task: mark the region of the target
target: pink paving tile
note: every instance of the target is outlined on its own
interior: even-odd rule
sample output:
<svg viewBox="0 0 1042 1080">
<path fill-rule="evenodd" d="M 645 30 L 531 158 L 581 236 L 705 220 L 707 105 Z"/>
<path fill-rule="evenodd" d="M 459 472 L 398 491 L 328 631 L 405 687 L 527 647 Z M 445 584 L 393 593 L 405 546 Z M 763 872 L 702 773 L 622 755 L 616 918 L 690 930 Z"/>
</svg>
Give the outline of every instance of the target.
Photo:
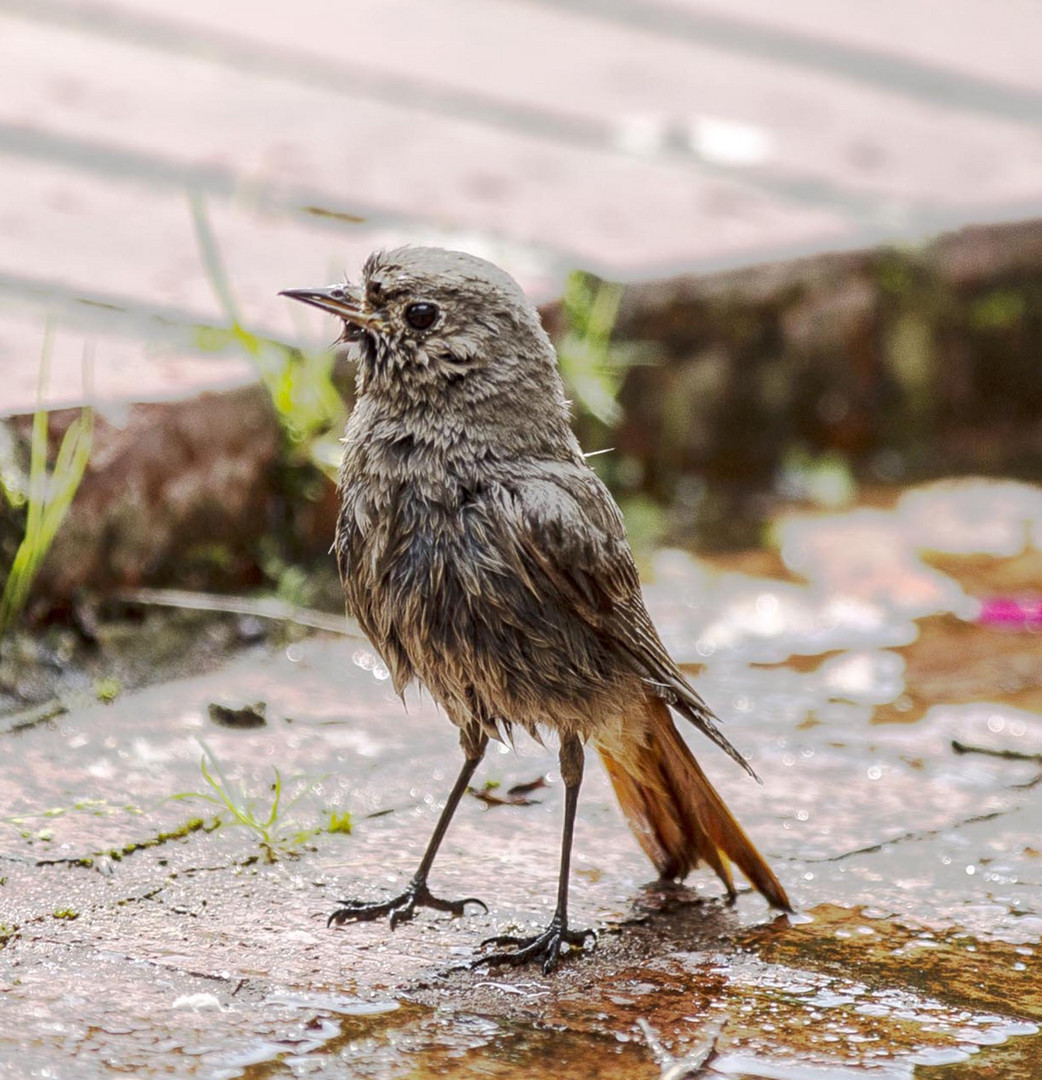
<svg viewBox="0 0 1042 1080">
<path fill-rule="evenodd" d="M 231 388 L 255 381 L 255 371 L 247 361 L 234 357 L 210 358 L 191 356 L 170 347 L 143 345 L 139 340 L 59 325 L 53 333 L 49 376 L 42 400 L 53 409 L 78 404 L 89 397 L 100 403 L 110 422 L 119 423 L 118 403 L 158 401 L 189 396 L 205 391 Z M 0 317 L 0 415 L 33 412 L 40 401 L 39 375 L 44 336 L 44 322 L 27 312 L 23 318 Z M 92 351 L 92 394 L 84 385 L 84 347 Z"/>
<path fill-rule="evenodd" d="M 870 4 L 838 3 L 833 0 L 788 0 L 783 4 L 767 0 L 669 0 L 674 7 L 698 13 L 718 14 L 755 27 L 801 33 L 809 39 L 868 49 L 1013 86 L 1042 91 L 1042 70 L 1038 63 L 1037 43 L 1042 35 L 1042 9 L 1032 0 L 1007 0 L 1000 4 L 982 4 L 974 0 L 884 0 Z M 636 7 L 660 0 L 633 0 Z"/>
<path fill-rule="evenodd" d="M 169 56 L 76 34 L 23 26 L 18 51 L 26 66 L 0 75 L 4 113 L 17 123 L 30 116 L 52 133 L 143 151 L 176 162 L 193 162 L 227 169 L 248 196 L 251 186 L 262 183 L 279 191 L 310 190 L 345 204 L 397 212 L 446 230 L 474 230 L 523 244 L 552 246 L 571 258 L 626 272 L 643 266 L 698 259 L 733 259 L 768 246 L 842 241 L 843 219 L 830 209 L 791 208 L 741 183 L 701 175 L 687 165 L 646 161 L 608 151 L 585 150 L 460 120 L 427 116 L 372 101 L 351 102 L 328 92 L 255 77 L 198 60 Z M 55 102 L 54 95 L 69 71 L 79 72 L 75 91 Z M 133 84 L 132 97 L 121 91 Z"/>
</svg>

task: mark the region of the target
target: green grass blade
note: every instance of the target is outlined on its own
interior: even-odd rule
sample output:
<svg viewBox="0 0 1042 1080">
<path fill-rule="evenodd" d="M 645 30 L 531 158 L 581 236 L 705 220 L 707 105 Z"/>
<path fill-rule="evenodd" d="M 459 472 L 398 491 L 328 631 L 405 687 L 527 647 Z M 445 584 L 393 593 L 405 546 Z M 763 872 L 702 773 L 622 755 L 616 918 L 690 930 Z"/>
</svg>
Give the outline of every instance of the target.
<svg viewBox="0 0 1042 1080">
<path fill-rule="evenodd" d="M 229 321 L 236 330 L 241 330 L 241 320 L 221 258 L 216 240 L 210 224 L 203 196 L 198 191 L 190 190 L 188 195 L 193 224 L 205 272 L 217 298 Z"/>
<path fill-rule="evenodd" d="M 44 402 L 51 361 L 53 335 L 49 325 L 45 330 L 41 359 L 38 395 L 39 405 L 34 415 L 30 445 L 30 465 L 25 532 L 10 568 L 0 601 L 0 636 L 7 632 L 25 609 L 33 582 L 75 496 L 87 467 L 93 442 L 93 411 L 87 406 L 64 434 L 51 474 L 47 469 L 49 418 Z M 91 384 L 92 354 L 90 348 L 84 347 L 84 383 L 89 397 Z"/>
<path fill-rule="evenodd" d="M 263 825 L 267 828 L 271 828 L 275 823 L 278 817 L 279 811 L 279 806 L 282 788 L 280 775 L 277 768 L 274 769 L 275 775 L 275 791 L 270 813 Z"/>
</svg>

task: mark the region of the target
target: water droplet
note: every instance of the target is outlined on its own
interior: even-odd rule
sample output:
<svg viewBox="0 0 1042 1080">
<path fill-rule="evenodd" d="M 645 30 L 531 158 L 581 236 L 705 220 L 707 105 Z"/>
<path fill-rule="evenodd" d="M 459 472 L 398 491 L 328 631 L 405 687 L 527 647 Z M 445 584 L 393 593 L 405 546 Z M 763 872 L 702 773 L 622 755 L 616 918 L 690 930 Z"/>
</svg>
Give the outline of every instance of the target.
<svg viewBox="0 0 1042 1080">
<path fill-rule="evenodd" d="M 758 613 L 763 616 L 773 616 L 777 611 L 779 606 L 779 602 L 776 595 L 769 593 L 763 593 L 758 596 L 755 601 L 755 607 Z"/>
</svg>

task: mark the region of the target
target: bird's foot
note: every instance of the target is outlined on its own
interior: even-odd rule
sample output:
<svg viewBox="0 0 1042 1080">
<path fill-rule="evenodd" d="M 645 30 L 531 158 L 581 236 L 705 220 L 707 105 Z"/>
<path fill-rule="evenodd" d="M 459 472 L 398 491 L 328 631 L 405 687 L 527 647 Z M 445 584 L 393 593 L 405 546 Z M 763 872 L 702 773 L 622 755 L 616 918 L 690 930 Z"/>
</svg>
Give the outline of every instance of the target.
<svg viewBox="0 0 1042 1080">
<path fill-rule="evenodd" d="M 532 961 L 541 961 L 543 974 L 549 974 L 556 968 L 564 946 L 582 948 L 588 938 L 597 939 L 596 932 L 591 929 L 577 931 L 569 930 L 565 922 L 555 916 L 546 930 L 540 934 L 525 938 L 507 935 L 494 936 L 482 942 L 481 947 L 492 946 L 515 946 L 514 950 L 491 953 L 475 960 L 470 964 L 471 970 L 484 966 L 492 967 L 502 965 L 519 966 Z"/>
<path fill-rule="evenodd" d="M 457 900 L 446 900 L 433 896 L 429 890 L 425 880 L 414 879 L 403 893 L 387 901 L 367 903 L 355 900 L 342 900 L 339 907 L 328 917 L 327 927 L 335 923 L 339 926 L 345 923 L 369 921 L 388 915 L 390 927 L 393 931 L 400 923 L 410 921 L 415 915 L 417 908 L 425 907 L 459 916 L 463 916 L 467 904 L 477 904 L 487 913 L 487 906 L 480 899 L 473 897 Z"/>
</svg>

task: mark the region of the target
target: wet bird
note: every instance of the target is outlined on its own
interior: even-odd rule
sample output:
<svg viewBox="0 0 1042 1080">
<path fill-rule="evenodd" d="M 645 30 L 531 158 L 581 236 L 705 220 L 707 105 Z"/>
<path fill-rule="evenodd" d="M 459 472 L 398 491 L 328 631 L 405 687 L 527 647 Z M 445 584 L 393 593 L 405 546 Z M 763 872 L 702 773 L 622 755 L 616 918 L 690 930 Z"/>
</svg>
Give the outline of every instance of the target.
<svg viewBox="0 0 1042 1080">
<path fill-rule="evenodd" d="M 587 743 L 598 751 L 635 836 L 663 879 L 681 879 L 702 862 L 716 872 L 733 899 L 732 861 L 775 908 L 791 910 L 786 892 L 704 775 L 673 722 L 673 709 L 752 774 L 751 768 L 718 729 L 714 716 L 666 651 L 646 610 L 619 508 L 583 456 L 572 430 L 555 352 L 531 303 L 511 276 L 485 260 L 440 248 L 409 247 L 372 254 L 359 282 L 282 293 L 341 318 L 344 340 L 358 343 L 357 398 L 345 431 L 335 549 L 348 607 L 387 666 L 399 695 L 415 679 L 424 685 L 459 730 L 464 762 L 418 868 L 404 892 L 384 902 L 344 900 L 328 921 L 339 924 L 388 916 L 392 929 L 424 906 L 459 915 L 475 899 L 443 900 L 430 893 L 428 877 L 440 843 L 491 738 L 509 738 L 513 729 L 558 735 L 565 807 L 556 907 L 548 928 L 531 938 L 496 936 L 474 966 L 539 962 L 550 972 L 566 946 L 581 946 L 592 932 L 569 927 L 567 905 L 572 838 Z"/>
</svg>

